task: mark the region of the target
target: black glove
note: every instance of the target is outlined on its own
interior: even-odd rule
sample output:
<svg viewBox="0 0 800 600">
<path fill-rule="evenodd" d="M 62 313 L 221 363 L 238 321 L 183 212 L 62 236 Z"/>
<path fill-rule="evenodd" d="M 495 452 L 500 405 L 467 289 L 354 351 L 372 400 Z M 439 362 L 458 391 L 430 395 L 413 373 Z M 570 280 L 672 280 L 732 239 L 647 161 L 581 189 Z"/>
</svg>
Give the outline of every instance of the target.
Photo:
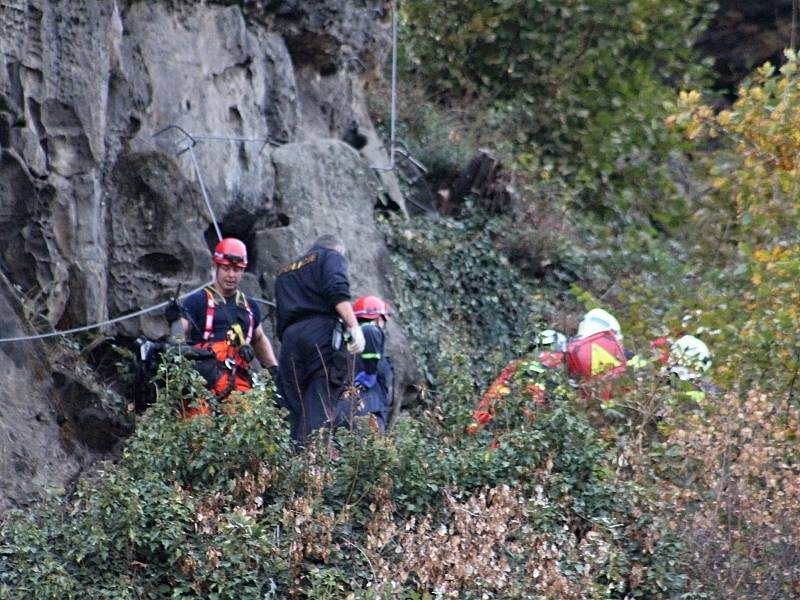
<svg viewBox="0 0 800 600">
<path fill-rule="evenodd" d="M 174 298 L 171 298 L 170 302 L 166 307 L 164 312 L 164 316 L 168 324 L 172 325 L 170 324 L 182 318 L 182 308 L 178 301 Z"/>
<path fill-rule="evenodd" d="M 248 363 L 250 363 L 254 358 L 254 351 L 251 345 L 245 344 L 239 348 L 238 352 L 241 359 Z"/>
<path fill-rule="evenodd" d="M 267 369 L 272 379 L 277 383 L 278 373 L 278 367 L 277 365 L 274 365 L 267 367 Z"/>
</svg>

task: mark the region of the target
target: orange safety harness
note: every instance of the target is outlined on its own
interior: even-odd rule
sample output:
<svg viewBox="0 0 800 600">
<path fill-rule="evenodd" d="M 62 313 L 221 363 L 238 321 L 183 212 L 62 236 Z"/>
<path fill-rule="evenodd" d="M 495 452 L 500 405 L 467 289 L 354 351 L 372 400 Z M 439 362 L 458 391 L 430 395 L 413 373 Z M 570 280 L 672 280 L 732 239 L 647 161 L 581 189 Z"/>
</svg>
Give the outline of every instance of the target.
<svg viewBox="0 0 800 600">
<path fill-rule="evenodd" d="M 234 322 L 223 340 L 210 341 L 213 331 L 215 315 L 218 305 L 225 306 L 225 299 L 221 297 L 217 291 L 209 287 L 205 289 L 207 296 L 207 308 L 202 342 L 195 344 L 196 348 L 211 350 L 214 355 L 213 375 L 210 376 L 213 381 L 208 381 L 212 393 L 218 402 L 224 401 L 233 391 L 245 392 L 253 388 L 250 372 L 250 363 L 241 356 L 239 350 L 242 346 L 250 344 L 255 328 L 255 319 L 249 303 L 245 295 L 237 290 L 236 295 L 236 305 L 245 309 L 248 316 L 248 325 L 246 335 L 240 325 Z M 195 407 L 185 407 L 185 416 L 189 418 L 200 415 L 209 416 L 213 413 L 205 399 L 198 399 Z M 207 380 L 210 378 L 204 373 Z"/>
</svg>

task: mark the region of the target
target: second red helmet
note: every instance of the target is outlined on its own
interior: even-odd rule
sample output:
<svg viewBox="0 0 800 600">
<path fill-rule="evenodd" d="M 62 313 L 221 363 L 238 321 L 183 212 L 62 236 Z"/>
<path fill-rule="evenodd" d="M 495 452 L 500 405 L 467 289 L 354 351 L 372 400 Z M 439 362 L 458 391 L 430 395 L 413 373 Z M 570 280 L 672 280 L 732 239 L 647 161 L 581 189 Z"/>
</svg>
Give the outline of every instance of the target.
<svg viewBox="0 0 800 600">
<path fill-rule="evenodd" d="M 388 320 L 390 312 L 388 304 L 376 296 L 369 295 L 360 297 L 354 302 L 353 307 L 355 316 L 359 319 L 373 320 L 382 317 Z"/>
<path fill-rule="evenodd" d="M 245 244 L 240 240 L 236 238 L 224 238 L 217 244 L 212 257 L 213 263 L 221 265 L 232 265 L 244 269 L 247 265 L 247 250 Z"/>
</svg>

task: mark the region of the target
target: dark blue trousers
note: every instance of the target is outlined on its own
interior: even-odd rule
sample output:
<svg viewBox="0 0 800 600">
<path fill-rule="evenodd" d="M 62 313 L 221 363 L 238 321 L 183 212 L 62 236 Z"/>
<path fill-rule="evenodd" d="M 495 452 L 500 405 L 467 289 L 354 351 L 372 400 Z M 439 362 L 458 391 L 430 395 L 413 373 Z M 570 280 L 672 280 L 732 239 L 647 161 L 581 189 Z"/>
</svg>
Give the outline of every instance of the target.
<svg viewBox="0 0 800 600">
<path fill-rule="evenodd" d="M 378 362 L 377 369 L 377 382 L 369 389 L 361 389 L 358 398 L 340 398 L 336 405 L 335 418 L 335 424 L 350 428 L 353 424 L 353 417 L 374 415 L 380 433 L 385 433 L 394 400 L 393 388 L 394 382 L 394 370 L 391 360 L 384 355 Z"/>
<path fill-rule="evenodd" d="M 279 384 L 284 406 L 288 409 L 292 438 L 302 442 L 311 432 L 328 424 L 334 417 L 336 402 L 344 385 L 347 370 L 346 359 L 341 352 L 335 352 L 331 345 L 333 331 L 336 321 L 334 317 L 320 316 L 301 320 L 289 326 L 284 332 L 279 357 Z"/>
</svg>

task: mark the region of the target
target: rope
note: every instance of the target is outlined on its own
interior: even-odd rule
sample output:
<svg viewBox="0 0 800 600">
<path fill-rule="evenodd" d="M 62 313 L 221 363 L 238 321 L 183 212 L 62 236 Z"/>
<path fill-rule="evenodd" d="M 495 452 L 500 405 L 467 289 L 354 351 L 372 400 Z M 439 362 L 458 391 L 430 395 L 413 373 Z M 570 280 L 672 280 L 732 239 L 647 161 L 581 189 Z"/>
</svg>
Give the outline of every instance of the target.
<svg viewBox="0 0 800 600">
<path fill-rule="evenodd" d="M 194 138 L 199 141 L 228 141 L 248 143 L 257 142 L 262 143 L 262 148 L 268 145 L 279 147 L 289 141 L 285 139 L 269 138 L 251 138 L 241 137 L 219 136 L 216 135 L 202 136 L 195 135 Z"/>
<path fill-rule="evenodd" d="M 25 341 L 49 338 L 59 336 L 66 336 L 102 327 L 135 318 L 156 310 L 165 308 L 173 300 L 168 300 L 152 306 L 118 317 L 100 322 L 67 330 L 49 332 L 42 334 L 12 337 L 6 338 L 0 338 L 0 343 Z M 213 284 L 213 280 L 197 288 L 180 296 L 180 300 L 198 291 L 203 289 L 207 286 Z"/>
<path fill-rule="evenodd" d="M 218 240 L 223 240 L 222 233 L 211 204 L 194 150 L 199 141 L 232 141 L 246 143 L 251 143 L 255 142 L 262 143 L 262 148 L 268 144 L 275 146 L 279 146 L 286 141 L 269 138 L 256 138 L 236 137 L 213 135 L 202 136 L 198 135 L 193 135 L 180 126 L 175 124 L 170 124 L 153 134 L 153 138 L 157 137 L 170 130 L 174 129 L 178 131 L 189 140 L 189 145 L 178 152 L 176 156 L 179 156 L 185 152 L 189 152 L 192 165 L 200 187 L 207 209 L 215 230 Z"/>
<path fill-rule="evenodd" d="M 397 38 L 398 22 L 396 0 L 392 0 L 392 61 L 391 84 L 390 123 L 390 161 L 388 166 L 371 166 L 372 169 L 378 171 L 390 171 L 394 170 L 395 162 L 396 129 L 396 115 L 397 85 Z"/>
<path fill-rule="evenodd" d="M 193 148 L 200 140 L 219 141 L 257 142 L 265 144 L 280 145 L 282 141 L 269 138 L 249 138 L 218 136 L 194 136 L 178 125 L 171 124 L 154 133 L 152 137 L 157 137 L 170 130 L 175 129 L 185 136 L 189 141 L 188 147 L 180 151 L 178 155 L 188 151 L 209 214 L 219 241 L 222 240 L 222 233 L 214 212 L 203 180 L 201 171 Z M 42 334 L 0 338 L 0 343 L 27 341 L 70 335 L 103 327 L 128 320 L 166 307 L 173 300 L 169 300 L 122 316 L 96 323 L 61 331 L 55 331 Z M 208 286 L 213 284 L 213 280 L 197 288 L 178 297 L 178 299 L 182 299 Z M 256 300 L 274 308 L 274 303 L 264 300 Z"/>
<path fill-rule="evenodd" d="M 192 163 L 201 188 L 201 191 L 217 235 L 219 242 L 223 239 L 221 231 L 217 221 L 206 190 L 201 173 L 193 148 L 194 144 L 189 146 L 189 151 Z"/>
<path fill-rule="evenodd" d="M 398 21 L 396 0 L 392 0 L 392 12 L 393 16 L 392 27 L 392 67 L 390 125 L 390 162 L 393 167 L 395 156 L 396 132 L 396 126 L 397 78 L 397 49 Z"/>
<path fill-rule="evenodd" d="M 194 152 L 194 146 L 198 143 L 197 138 L 181 127 L 175 124 L 171 124 L 154 133 L 152 137 L 155 138 L 170 130 L 175 129 L 185 136 L 189 141 L 189 145 L 178 153 L 179 155 L 188 150 L 189 152 L 194 171 L 199 183 L 204 200 L 219 241 L 223 239 L 220 227 L 219 226 L 203 181 L 202 174 Z"/>
</svg>

